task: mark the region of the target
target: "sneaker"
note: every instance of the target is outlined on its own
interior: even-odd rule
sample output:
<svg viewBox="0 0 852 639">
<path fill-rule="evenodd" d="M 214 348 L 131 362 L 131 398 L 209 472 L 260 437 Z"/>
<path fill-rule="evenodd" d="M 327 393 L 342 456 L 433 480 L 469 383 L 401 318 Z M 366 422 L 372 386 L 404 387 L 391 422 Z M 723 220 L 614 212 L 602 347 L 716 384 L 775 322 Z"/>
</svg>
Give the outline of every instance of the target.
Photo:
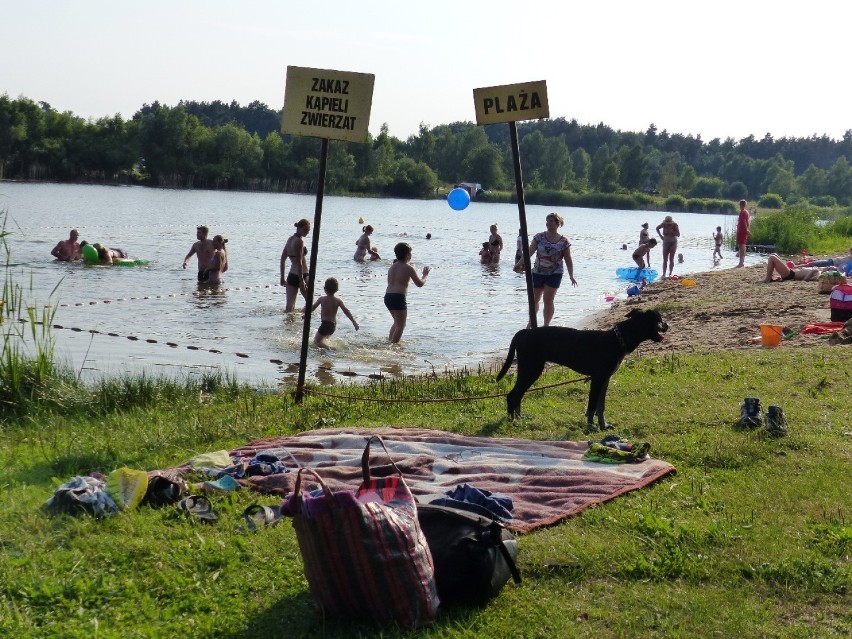
<svg viewBox="0 0 852 639">
<path fill-rule="evenodd" d="M 761 426 L 763 422 L 763 416 L 759 398 L 748 397 L 744 399 L 741 409 L 740 426 L 747 428 L 755 428 Z"/>
<path fill-rule="evenodd" d="M 765 428 L 768 434 L 774 436 L 783 436 L 787 434 L 788 428 L 785 416 L 780 406 L 769 406 L 765 419 Z"/>
</svg>

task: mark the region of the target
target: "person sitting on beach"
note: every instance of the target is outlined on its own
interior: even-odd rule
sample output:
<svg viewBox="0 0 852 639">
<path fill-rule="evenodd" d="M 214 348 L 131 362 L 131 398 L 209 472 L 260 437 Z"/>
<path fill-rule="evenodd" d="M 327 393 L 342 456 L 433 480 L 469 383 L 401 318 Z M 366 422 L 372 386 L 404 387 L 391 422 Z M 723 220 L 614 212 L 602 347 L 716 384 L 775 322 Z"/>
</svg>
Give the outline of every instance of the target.
<svg viewBox="0 0 852 639">
<path fill-rule="evenodd" d="M 651 238 L 645 243 L 639 245 L 632 255 L 633 258 L 639 269 L 646 269 L 645 258 L 649 253 L 651 249 L 657 245 L 657 241 L 655 238 Z"/>
<path fill-rule="evenodd" d="M 380 260 L 380 256 L 376 248 L 371 247 L 370 235 L 373 233 L 374 229 L 371 225 L 367 225 L 362 228 L 363 233 L 356 242 L 356 250 L 353 259 L 358 262 L 364 262 L 368 254 L 371 261 Z"/>
<path fill-rule="evenodd" d="M 222 283 L 222 276 L 228 269 L 228 258 L 226 245 L 229 240 L 221 235 L 215 235 L 212 241 L 214 251 L 209 266 L 206 270 L 207 274 L 207 279 L 202 283 L 212 285 L 217 285 Z"/>
<path fill-rule="evenodd" d="M 197 278 L 199 282 L 203 282 L 207 280 L 208 275 L 207 270 L 213 256 L 214 249 L 212 240 L 208 239 L 209 228 L 204 225 L 199 225 L 196 230 L 196 236 L 197 240 L 192 245 L 189 251 L 183 260 L 182 268 L 186 270 L 188 261 L 193 255 L 197 255 L 198 269 L 198 273 Z"/>
<path fill-rule="evenodd" d="M 338 280 L 334 277 L 326 279 L 324 286 L 324 290 L 326 295 L 319 297 L 313 305 L 311 311 L 315 311 L 317 307 L 321 307 L 321 322 L 313 341 L 316 346 L 321 347 L 327 347 L 326 338 L 332 335 L 336 329 L 336 318 L 338 310 L 342 310 L 345 315 L 350 319 L 356 331 L 359 331 L 359 325 L 349 310 L 341 299 L 335 296 L 339 288 Z"/>
<path fill-rule="evenodd" d="M 81 246 L 77 241 L 79 237 L 79 232 L 75 229 L 71 229 L 69 235 L 69 239 L 60 241 L 52 250 L 51 253 L 57 260 L 64 261 L 73 261 L 81 259 L 82 255 L 81 250 Z"/>
<path fill-rule="evenodd" d="M 807 267 L 801 266 L 797 267 L 791 263 L 787 263 L 777 254 L 770 254 L 767 265 L 766 276 L 764 282 L 774 282 L 790 280 L 803 281 L 816 281 L 824 270 L 834 270 L 833 266 L 823 268 L 817 267 Z"/>
<path fill-rule="evenodd" d="M 394 251 L 396 258 L 389 269 L 387 277 L 388 284 L 384 298 L 385 305 L 392 317 L 393 322 L 389 332 L 389 342 L 394 343 L 399 343 L 407 323 L 407 302 L 406 298 L 409 281 L 414 283 L 418 287 L 424 286 L 426 278 L 430 271 L 428 266 L 423 267 L 421 277 L 409 263 L 412 256 L 412 248 L 409 244 L 401 242 L 394 247 Z"/>
<path fill-rule="evenodd" d="M 490 243 L 486 241 L 482 243 L 482 247 L 479 253 L 480 259 L 480 264 L 488 264 L 492 263 L 492 256 L 491 247 Z"/>
<path fill-rule="evenodd" d="M 721 249 L 723 241 L 723 235 L 721 226 L 717 226 L 716 231 L 713 235 L 715 246 L 712 258 L 715 259 L 718 257 L 718 259 L 722 259 Z"/>
</svg>

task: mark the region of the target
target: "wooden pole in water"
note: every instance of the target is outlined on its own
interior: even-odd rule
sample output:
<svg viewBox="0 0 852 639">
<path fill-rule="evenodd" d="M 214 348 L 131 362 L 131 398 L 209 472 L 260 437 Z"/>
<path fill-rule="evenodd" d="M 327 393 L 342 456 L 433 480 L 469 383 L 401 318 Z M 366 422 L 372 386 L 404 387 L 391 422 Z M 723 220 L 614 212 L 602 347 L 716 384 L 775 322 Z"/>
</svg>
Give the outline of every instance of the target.
<svg viewBox="0 0 852 639">
<path fill-rule="evenodd" d="M 531 328 L 537 328 L 535 301 L 533 289 L 528 237 L 525 208 L 524 192 L 516 122 L 512 121 L 509 124 L 517 198 L 519 214 L 519 227 L 522 238 L 522 250 L 529 308 L 529 324 Z"/>
<path fill-rule="evenodd" d="M 309 273 L 303 329 L 302 341 L 295 401 L 298 404 L 302 402 L 304 395 L 304 385 L 311 326 L 311 309 L 313 302 L 318 248 L 320 233 L 321 219 L 329 144 L 328 138 L 322 138 L 317 191 L 309 265 Z"/>
</svg>

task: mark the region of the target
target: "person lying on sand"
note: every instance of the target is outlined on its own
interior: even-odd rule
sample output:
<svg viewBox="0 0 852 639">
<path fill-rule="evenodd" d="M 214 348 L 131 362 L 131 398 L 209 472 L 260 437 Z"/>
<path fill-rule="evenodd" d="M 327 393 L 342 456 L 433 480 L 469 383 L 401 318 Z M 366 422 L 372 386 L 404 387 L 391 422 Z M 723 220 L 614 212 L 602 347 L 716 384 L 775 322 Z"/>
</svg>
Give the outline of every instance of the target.
<svg viewBox="0 0 852 639">
<path fill-rule="evenodd" d="M 768 283 L 771 282 L 791 280 L 802 281 L 816 281 L 824 270 L 834 270 L 833 266 L 823 268 L 817 267 L 792 267 L 785 262 L 778 254 L 770 254 L 767 265 L 766 276 L 764 281 Z"/>
<path fill-rule="evenodd" d="M 801 264 L 796 266 L 819 267 L 832 266 L 840 270 L 848 270 L 851 262 L 852 264 L 852 246 L 847 253 L 836 257 L 813 261 Z"/>
</svg>

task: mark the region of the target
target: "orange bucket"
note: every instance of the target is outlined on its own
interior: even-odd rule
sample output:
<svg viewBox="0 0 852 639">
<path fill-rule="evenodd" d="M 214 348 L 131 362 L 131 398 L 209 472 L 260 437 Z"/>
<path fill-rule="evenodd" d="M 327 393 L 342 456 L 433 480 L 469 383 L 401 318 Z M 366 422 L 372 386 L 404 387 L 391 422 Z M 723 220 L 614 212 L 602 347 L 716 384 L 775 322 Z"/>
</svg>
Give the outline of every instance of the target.
<svg viewBox="0 0 852 639">
<path fill-rule="evenodd" d="M 761 345 L 765 347 L 776 347 L 781 344 L 783 327 L 780 325 L 762 324 L 760 325 L 761 333 Z"/>
</svg>

